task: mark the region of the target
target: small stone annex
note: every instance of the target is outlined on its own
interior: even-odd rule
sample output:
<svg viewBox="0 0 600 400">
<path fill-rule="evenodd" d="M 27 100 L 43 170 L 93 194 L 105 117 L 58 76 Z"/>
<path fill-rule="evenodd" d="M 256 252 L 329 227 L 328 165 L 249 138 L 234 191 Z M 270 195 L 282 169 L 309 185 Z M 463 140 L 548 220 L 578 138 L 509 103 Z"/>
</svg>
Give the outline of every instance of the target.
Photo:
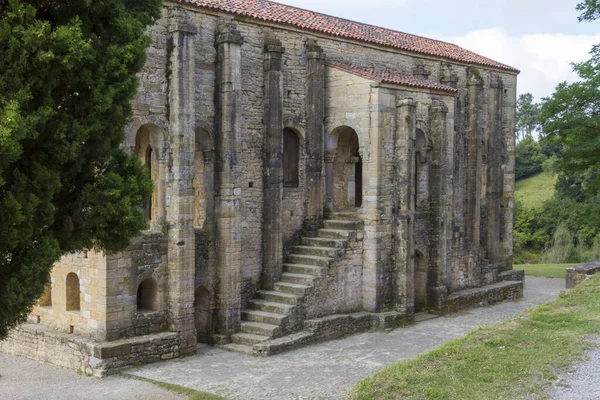
<svg viewBox="0 0 600 400">
<path fill-rule="evenodd" d="M 134 117 L 123 146 L 142 160 L 155 184 L 152 197 L 144 207 L 149 226 L 125 253 L 114 255 L 87 253 L 67 256 L 54 266 L 50 285 L 28 320 L 0 345 L 0 350 L 99 375 L 109 374 L 125 366 L 195 354 L 198 341 L 253 355 L 267 355 L 361 331 L 394 328 L 413 321 L 419 313 L 440 314 L 522 297 L 523 274 L 512 270 L 512 251 L 516 86 L 518 70 L 447 43 L 312 12 L 264 0 L 166 0 L 162 17 L 149 31 L 153 40 L 134 104 Z"/>
</svg>

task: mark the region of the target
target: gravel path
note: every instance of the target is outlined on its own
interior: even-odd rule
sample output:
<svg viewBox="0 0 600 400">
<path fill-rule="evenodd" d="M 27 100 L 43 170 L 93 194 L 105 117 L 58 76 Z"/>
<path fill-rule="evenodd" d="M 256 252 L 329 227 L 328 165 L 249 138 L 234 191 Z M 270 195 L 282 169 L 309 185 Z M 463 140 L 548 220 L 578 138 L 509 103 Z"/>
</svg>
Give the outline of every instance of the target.
<svg viewBox="0 0 600 400">
<path fill-rule="evenodd" d="M 231 399 L 275 399 L 279 400 L 338 399 L 345 395 L 355 384 L 390 364 L 411 358 L 464 335 L 474 329 L 509 319 L 538 304 L 553 300 L 564 287 L 564 280 L 527 277 L 525 288 L 525 299 L 513 302 L 507 302 L 493 307 L 468 311 L 425 321 L 408 328 L 398 329 L 390 333 L 368 333 L 355 335 L 267 358 L 255 358 L 210 347 L 200 348 L 197 356 L 150 365 L 130 372 L 135 375 L 221 395 Z M 80 399 L 174 400 L 183 398 L 147 383 L 122 377 L 112 377 L 101 380 L 78 375 L 74 372 L 24 359 L 0 355 L 0 400 L 25 399 L 63 400 Z"/>
<path fill-rule="evenodd" d="M 0 353 L 0 400 L 7 400 L 94 400 L 98 399 L 109 400 L 186 400 L 187 396 L 181 396 L 172 392 L 164 390 L 150 383 L 124 377 L 116 376 L 100 379 L 79 375 L 74 371 L 19 357 L 8 356 Z"/>
<path fill-rule="evenodd" d="M 596 400 L 600 399 L 600 338 L 594 341 L 595 348 L 588 353 L 589 361 L 575 366 L 568 371 L 560 374 L 558 382 L 555 383 L 549 393 L 552 400 Z"/>
<path fill-rule="evenodd" d="M 266 358 L 255 358 L 210 347 L 200 349 L 197 356 L 165 363 L 153 364 L 131 373 L 139 376 L 185 386 L 198 390 L 218 394 L 231 399 L 257 400 L 262 399 L 292 400 L 301 399 L 339 399 L 349 392 L 353 386 L 363 379 L 393 363 L 411 358 L 458 338 L 473 330 L 483 326 L 497 323 L 516 316 L 535 305 L 553 300 L 564 287 L 564 279 L 552 279 L 527 277 L 525 288 L 525 299 L 513 302 L 507 302 L 493 307 L 468 311 L 425 321 L 408 328 L 398 329 L 388 334 L 380 332 L 359 334 Z"/>
</svg>

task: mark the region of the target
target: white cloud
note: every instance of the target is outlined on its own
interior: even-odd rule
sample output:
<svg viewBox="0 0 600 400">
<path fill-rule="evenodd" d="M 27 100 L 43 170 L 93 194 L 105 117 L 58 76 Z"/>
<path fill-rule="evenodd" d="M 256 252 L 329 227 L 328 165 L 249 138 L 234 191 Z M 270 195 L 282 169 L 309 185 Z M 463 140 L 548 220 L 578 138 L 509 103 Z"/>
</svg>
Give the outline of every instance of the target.
<svg viewBox="0 0 600 400">
<path fill-rule="evenodd" d="M 542 34 L 530 34 L 518 36 L 509 35 L 503 28 L 491 28 L 489 29 L 473 31 L 463 36 L 455 37 L 445 37 L 439 34 L 430 34 L 430 36 L 453 43 L 482 55 L 515 67 L 521 70 L 518 82 L 518 93 L 533 93 L 537 100 L 553 93 L 555 86 L 562 81 L 577 81 L 577 76 L 572 70 L 570 63 L 587 60 L 592 46 L 600 42 L 600 34 L 590 35 Z"/>
</svg>

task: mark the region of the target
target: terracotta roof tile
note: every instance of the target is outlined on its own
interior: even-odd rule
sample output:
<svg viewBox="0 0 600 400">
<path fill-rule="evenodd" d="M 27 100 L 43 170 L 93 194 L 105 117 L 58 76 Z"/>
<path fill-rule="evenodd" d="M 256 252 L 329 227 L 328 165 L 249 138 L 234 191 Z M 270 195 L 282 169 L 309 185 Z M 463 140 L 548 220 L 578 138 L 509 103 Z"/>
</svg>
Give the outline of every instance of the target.
<svg viewBox="0 0 600 400">
<path fill-rule="evenodd" d="M 517 69 L 474 53 L 452 44 L 357 22 L 306 10 L 265 0 L 177 0 L 178 2 L 270 22 L 292 25 L 300 28 L 365 42 L 415 53 L 433 56 L 478 65 L 492 67 L 512 72 L 519 73 Z"/>
<path fill-rule="evenodd" d="M 406 75 L 393 71 L 360 66 L 333 61 L 327 61 L 326 65 L 364 78 L 378 82 L 403 86 L 436 90 L 452 93 L 458 93 L 457 89 L 438 83 L 413 76 Z"/>
</svg>

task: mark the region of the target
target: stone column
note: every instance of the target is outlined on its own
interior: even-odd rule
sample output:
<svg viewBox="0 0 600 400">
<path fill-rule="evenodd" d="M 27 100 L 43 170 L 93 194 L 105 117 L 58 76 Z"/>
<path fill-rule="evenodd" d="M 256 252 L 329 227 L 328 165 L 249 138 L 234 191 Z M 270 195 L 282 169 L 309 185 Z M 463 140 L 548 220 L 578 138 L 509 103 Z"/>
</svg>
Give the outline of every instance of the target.
<svg viewBox="0 0 600 400">
<path fill-rule="evenodd" d="M 447 139 L 447 121 L 448 107 L 441 101 L 433 101 L 430 111 L 432 140 L 433 144 L 430 155 L 431 159 L 429 195 L 430 201 L 428 223 L 428 234 L 430 242 L 429 253 L 428 292 L 428 303 L 435 309 L 441 312 L 447 295 L 447 274 L 446 269 L 447 229 L 449 222 L 446 217 L 445 203 L 449 201 L 443 197 L 451 194 L 446 192 L 446 170 L 452 166 L 447 164 L 444 148 Z"/>
<path fill-rule="evenodd" d="M 182 355 L 195 352 L 196 344 L 194 317 L 195 261 L 195 238 L 193 226 L 194 210 L 194 193 L 193 188 L 195 137 L 194 126 L 195 51 L 194 44 L 196 30 L 193 24 L 187 21 L 184 13 L 174 10 L 169 27 L 171 44 L 170 63 L 171 73 L 169 87 L 169 136 L 172 158 L 171 196 L 167 211 L 167 220 L 169 227 L 168 255 L 169 281 L 168 289 L 169 297 L 169 329 L 181 333 L 181 346 L 180 351 Z"/>
<path fill-rule="evenodd" d="M 416 102 L 409 98 L 397 101 L 397 128 L 395 144 L 396 165 L 395 172 L 396 192 L 394 202 L 396 210 L 394 233 L 394 252 L 396 276 L 396 305 L 409 314 L 414 313 L 414 220 L 413 183 L 413 147 L 416 119 Z"/>
<path fill-rule="evenodd" d="M 478 254 L 480 235 L 480 204 L 481 182 L 482 150 L 480 143 L 483 126 L 482 118 L 483 98 L 483 80 L 478 69 L 470 68 L 468 73 L 467 90 L 468 94 L 467 113 L 467 129 L 466 136 L 467 164 L 466 179 L 465 202 L 465 229 L 467 237 L 471 245 L 472 253 Z M 469 256 L 468 279 L 469 286 L 474 286 L 478 284 L 480 278 L 475 259 Z"/>
<path fill-rule="evenodd" d="M 216 300 L 216 333 L 214 338 L 217 343 L 225 342 L 229 336 L 239 330 L 241 306 L 241 231 L 240 220 L 242 159 L 240 129 L 241 109 L 241 46 L 244 40 L 235 25 L 230 23 L 223 23 L 218 26 L 217 44 L 218 48 L 217 63 L 217 105 L 215 147 L 216 154 L 215 171 L 215 194 L 216 256 L 218 282 Z"/>
<path fill-rule="evenodd" d="M 337 149 L 326 151 L 324 155 L 325 171 L 326 182 L 325 185 L 326 198 L 325 203 L 325 209 L 331 211 L 334 209 L 334 165 L 337 155 Z"/>
<path fill-rule="evenodd" d="M 322 50 L 313 39 L 306 42 L 307 68 L 306 119 L 306 188 L 307 204 L 306 221 L 308 230 L 316 231 L 319 221 L 323 216 L 323 205 L 324 201 L 323 188 L 324 130 L 325 84 L 325 56 Z"/>
<path fill-rule="evenodd" d="M 490 89 L 490 99 L 489 103 L 490 113 L 490 123 L 488 147 L 488 151 L 487 190 L 486 189 L 487 201 L 487 225 L 486 240 L 487 258 L 491 264 L 498 264 L 501 260 L 501 244 L 502 236 L 500 227 L 502 217 L 501 212 L 501 206 L 503 198 L 503 181 L 502 156 L 503 148 L 502 131 L 503 91 L 504 87 L 501 79 L 497 78 L 491 82 Z"/>
<path fill-rule="evenodd" d="M 282 273 L 283 251 L 282 212 L 283 188 L 283 174 L 282 165 L 283 143 L 283 75 L 282 56 L 285 51 L 278 40 L 271 40 L 265 45 L 264 66 L 265 75 L 264 112 L 264 122 L 266 130 L 264 149 L 264 177 L 263 238 L 262 242 L 263 252 L 262 286 L 266 289 L 272 289 L 275 282 L 279 281 Z"/>
</svg>

